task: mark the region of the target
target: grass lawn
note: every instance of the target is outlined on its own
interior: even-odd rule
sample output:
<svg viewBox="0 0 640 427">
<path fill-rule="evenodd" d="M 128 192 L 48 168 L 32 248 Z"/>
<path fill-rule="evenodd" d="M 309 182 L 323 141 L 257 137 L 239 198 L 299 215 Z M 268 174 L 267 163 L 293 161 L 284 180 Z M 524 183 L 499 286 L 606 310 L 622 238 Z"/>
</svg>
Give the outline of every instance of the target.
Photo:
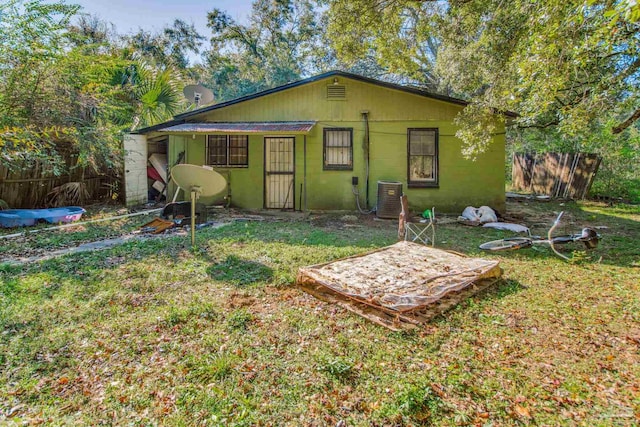
<svg viewBox="0 0 640 427">
<path fill-rule="evenodd" d="M 0 423 L 66 425 L 333 425 L 344 419 L 347 426 L 390 425 L 638 425 L 640 416 L 640 207 L 585 204 L 511 204 L 511 212 L 520 212 L 533 222 L 550 222 L 558 209 L 568 210 L 566 231 L 576 231 L 584 225 L 604 225 L 602 245 L 589 255 L 576 251 L 574 263 L 567 263 L 542 247 L 496 255 L 479 254 L 478 244 L 509 233 L 446 223 L 437 227 L 437 247 L 500 259 L 506 280 L 434 320 L 425 330 L 396 334 L 342 309 L 316 300 L 292 286 L 299 266 L 328 261 L 394 243 L 397 223 L 390 221 L 343 222 L 331 215 L 307 219 L 236 223 L 219 229 L 205 229 L 198 233 L 199 250 L 191 250 L 186 236 L 132 242 L 100 252 L 77 254 L 26 266 L 0 266 Z M 87 236 L 44 232 L 21 242 L 25 251 L 86 240 Z M 16 243 L 3 242 L 3 249 L 17 252 Z M 128 223 L 119 226 L 124 232 L 135 225 Z M 94 235 L 110 235 L 106 229 Z"/>
</svg>

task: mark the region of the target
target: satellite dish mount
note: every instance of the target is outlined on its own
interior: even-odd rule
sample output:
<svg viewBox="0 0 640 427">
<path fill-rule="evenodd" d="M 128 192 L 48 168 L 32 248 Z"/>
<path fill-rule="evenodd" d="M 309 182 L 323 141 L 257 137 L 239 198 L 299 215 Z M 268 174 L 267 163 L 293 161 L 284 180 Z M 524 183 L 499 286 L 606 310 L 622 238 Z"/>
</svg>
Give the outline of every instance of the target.
<svg viewBox="0 0 640 427">
<path fill-rule="evenodd" d="M 202 85 L 198 84 L 196 85 L 188 85 L 183 89 L 183 93 L 187 100 L 194 104 L 197 109 L 202 105 L 206 105 L 212 103 L 214 100 L 214 96 L 212 91 Z"/>
</svg>

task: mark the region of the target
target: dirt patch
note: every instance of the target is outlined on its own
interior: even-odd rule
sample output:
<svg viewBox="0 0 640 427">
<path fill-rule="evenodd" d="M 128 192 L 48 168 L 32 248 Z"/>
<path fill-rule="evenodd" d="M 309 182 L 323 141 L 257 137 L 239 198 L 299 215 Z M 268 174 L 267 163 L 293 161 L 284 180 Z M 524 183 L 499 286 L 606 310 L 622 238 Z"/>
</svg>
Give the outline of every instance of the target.
<svg viewBox="0 0 640 427">
<path fill-rule="evenodd" d="M 234 309 L 247 307 L 252 306 L 256 303 L 256 299 L 254 297 L 242 294 L 243 293 L 234 292 L 229 295 L 228 307 Z"/>
<path fill-rule="evenodd" d="M 541 205 L 546 205 L 545 202 L 528 201 L 524 202 L 518 201 L 507 201 L 507 208 L 506 213 L 502 216 L 501 221 L 522 224 L 531 228 L 539 227 L 546 228 L 550 227 L 557 217 L 560 211 L 554 206 L 548 205 L 548 209 L 544 210 L 540 209 Z M 571 213 L 565 212 L 562 222 L 567 224 L 571 223 L 573 219 Z"/>
<path fill-rule="evenodd" d="M 308 217 L 308 221 L 311 225 L 323 228 L 338 230 L 360 228 L 371 228 L 382 229 L 397 226 L 397 220 L 382 220 L 372 215 L 333 213 L 314 213 Z"/>
</svg>

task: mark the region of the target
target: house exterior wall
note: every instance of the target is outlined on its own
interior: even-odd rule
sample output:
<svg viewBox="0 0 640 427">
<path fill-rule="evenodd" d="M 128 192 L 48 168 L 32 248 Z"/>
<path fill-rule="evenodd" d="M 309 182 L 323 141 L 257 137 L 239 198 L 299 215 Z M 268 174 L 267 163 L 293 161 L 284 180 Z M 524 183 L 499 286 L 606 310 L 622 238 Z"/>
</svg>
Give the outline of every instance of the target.
<svg viewBox="0 0 640 427">
<path fill-rule="evenodd" d="M 233 205 L 251 209 L 261 209 L 263 205 L 263 175 L 264 171 L 263 162 L 264 150 L 263 135 L 249 135 L 249 167 L 215 168 L 216 171 L 222 174 L 230 185 L 231 196 Z M 176 161 L 180 152 L 185 151 L 185 163 L 200 165 L 206 164 L 206 135 L 198 135 L 194 138 L 190 135 L 171 135 L 169 141 L 169 164 L 173 165 Z M 224 192 L 212 197 L 202 197 L 198 202 L 206 204 L 222 203 L 228 193 Z M 169 192 L 171 198 L 175 191 L 175 184 L 171 183 Z M 181 192 L 177 200 L 188 200 L 188 196 Z"/>
<path fill-rule="evenodd" d="M 505 145 L 503 127 L 499 129 L 489 150 L 474 161 L 463 159 L 461 152 L 461 141 L 454 136 L 456 129 L 452 122 L 462 106 L 356 80 L 340 77 L 338 83 L 346 86 L 346 100 L 326 100 L 326 88 L 333 78 L 311 83 L 216 110 L 189 118 L 192 122 L 277 121 L 315 120 L 317 124 L 306 136 L 306 208 L 313 210 L 355 210 L 356 206 L 351 184 L 352 177 L 358 176 L 362 205 L 365 198 L 365 156 L 364 152 L 365 128 L 362 112 L 368 110 L 370 162 L 369 195 L 370 206 L 376 204 L 378 180 L 402 182 L 412 208 L 418 210 L 434 207 L 441 212 L 459 212 L 468 205 L 488 205 L 500 210 L 504 210 L 504 165 Z M 407 131 L 411 128 L 437 128 L 439 132 L 439 186 L 435 188 L 407 188 Z M 249 135 L 249 167 L 215 169 L 229 177 L 233 204 L 241 207 L 259 209 L 264 207 L 264 137 L 286 135 Z M 323 170 L 323 131 L 325 127 L 353 128 L 353 170 Z M 170 139 L 169 164 L 173 164 L 179 151 L 184 147 L 188 164 L 205 164 L 205 135 L 172 135 Z M 304 135 L 295 135 L 295 209 L 303 209 L 305 196 L 300 191 L 305 179 Z M 223 195 L 214 198 L 219 201 Z"/>
</svg>

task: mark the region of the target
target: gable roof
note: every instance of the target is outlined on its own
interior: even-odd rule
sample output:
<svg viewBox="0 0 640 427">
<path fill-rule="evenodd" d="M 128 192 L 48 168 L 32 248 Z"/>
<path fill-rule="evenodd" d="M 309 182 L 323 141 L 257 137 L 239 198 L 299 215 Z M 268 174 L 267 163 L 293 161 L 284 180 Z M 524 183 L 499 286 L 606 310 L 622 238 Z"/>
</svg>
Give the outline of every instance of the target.
<svg viewBox="0 0 640 427">
<path fill-rule="evenodd" d="M 286 90 L 323 80 L 332 77 L 343 77 L 387 88 L 401 91 L 433 99 L 451 103 L 463 106 L 467 106 L 468 102 L 460 99 L 437 94 L 416 88 L 390 83 L 356 74 L 335 70 L 290 83 L 242 97 L 216 104 L 211 105 L 187 112 L 176 115 L 172 120 L 137 130 L 132 133 L 143 134 L 169 127 L 170 126 L 186 123 L 188 118 L 229 106 Z M 506 115 L 510 116 L 515 114 L 507 112 Z"/>
</svg>

